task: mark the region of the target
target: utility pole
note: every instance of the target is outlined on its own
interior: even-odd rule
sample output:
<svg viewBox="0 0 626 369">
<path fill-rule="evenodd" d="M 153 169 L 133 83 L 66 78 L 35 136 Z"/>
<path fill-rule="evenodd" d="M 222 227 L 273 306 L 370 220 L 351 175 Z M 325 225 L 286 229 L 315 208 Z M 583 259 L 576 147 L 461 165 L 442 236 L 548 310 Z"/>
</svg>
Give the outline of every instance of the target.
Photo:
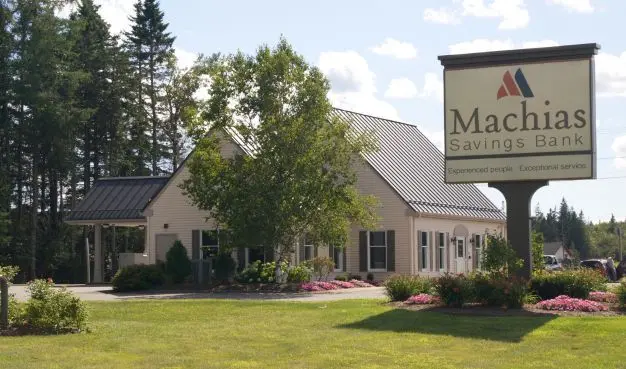
<svg viewBox="0 0 626 369">
<path fill-rule="evenodd" d="M 623 232 L 621 228 L 620 227 L 616 227 L 616 230 L 615 230 L 618 237 L 619 245 L 619 253 L 620 263 L 623 259 L 622 244 L 622 240 Z"/>
</svg>

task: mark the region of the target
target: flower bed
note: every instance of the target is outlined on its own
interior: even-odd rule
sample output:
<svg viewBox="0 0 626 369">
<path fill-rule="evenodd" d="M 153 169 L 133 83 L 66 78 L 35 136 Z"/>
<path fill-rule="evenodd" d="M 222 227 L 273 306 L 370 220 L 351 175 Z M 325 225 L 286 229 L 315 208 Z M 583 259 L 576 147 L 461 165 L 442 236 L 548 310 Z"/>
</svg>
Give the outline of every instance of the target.
<svg viewBox="0 0 626 369">
<path fill-rule="evenodd" d="M 328 282 L 342 288 L 354 288 L 355 286 L 353 283 L 345 281 L 333 280 L 332 280 Z"/>
<path fill-rule="evenodd" d="M 432 304 L 439 304 L 441 301 L 438 296 L 430 295 L 431 294 L 420 293 L 422 294 L 415 295 L 406 300 L 405 303 L 410 305 L 413 304 L 423 305 Z"/>
<path fill-rule="evenodd" d="M 373 287 L 373 285 L 367 282 L 361 280 L 353 279 L 348 282 L 352 283 L 355 287 Z"/>
<path fill-rule="evenodd" d="M 574 298 L 564 295 L 560 295 L 553 299 L 539 302 L 536 306 L 537 308 L 545 310 L 572 311 L 594 312 L 609 311 L 607 306 L 595 301 Z"/>
<path fill-rule="evenodd" d="M 617 295 L 614 293 L 610 292 L 594 291 L 595 292 L 590 292 L 589 297 L 588 299 L 592 301 L 610 303 L 617 303 L 618 301 Z"/>
<path fill-rule="evenodd" d="M 345 289 L 361 287 L 373 287 L 369 283 L 357 280 L 352 280 L 348 282 L 336 280 L 332 280 L 328 282 L 323 281 L 319 281 L 307 282 L 300 285 L 300 289 L 305 291 L 312 292 L 341 289 Z"/>
</svg>

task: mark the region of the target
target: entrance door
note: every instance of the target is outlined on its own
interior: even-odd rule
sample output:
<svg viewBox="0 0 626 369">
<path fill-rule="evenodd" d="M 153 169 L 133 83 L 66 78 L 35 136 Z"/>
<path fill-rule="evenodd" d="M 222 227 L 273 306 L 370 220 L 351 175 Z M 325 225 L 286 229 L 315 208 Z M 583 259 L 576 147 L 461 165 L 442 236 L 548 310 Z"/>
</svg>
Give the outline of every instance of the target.
<svg viewBox="0 0 626 369">
<path fill-rule="evenodd" d="M 156 261 L 166 261 L 166 254 L 173 245 L 176 240 L 178 239 L 177 234 L 158 234 L 155 236 L 156 256 Z"/>
<path fill-rule="evenodd" d="M 466 271 L 466 260 L 465 256 L 466 252 L 465 242 L 465 238 L 459 237 L 457 237 L 456 242 L 456 272 L 459 273 L 465 273 Z"/>
</svg>

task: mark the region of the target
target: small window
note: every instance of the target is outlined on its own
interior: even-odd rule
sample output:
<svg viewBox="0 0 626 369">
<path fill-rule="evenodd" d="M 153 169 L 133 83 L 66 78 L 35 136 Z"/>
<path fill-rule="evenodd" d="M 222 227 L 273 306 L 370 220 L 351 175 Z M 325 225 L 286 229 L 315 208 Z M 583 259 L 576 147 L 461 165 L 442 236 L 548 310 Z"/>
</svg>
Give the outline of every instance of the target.
<svg viewBox="0 0 626 369">
<path fill-rule="evenodd" d="M 302 260 L 309 260 L 313 259 L 313 248 L 314 246 L 312 240 L 307 236 L 305 236 L 304 245 L 304 255 L 302 256 Z"/>
<path fill-rule="evenodd" d="M 219 249 L 219 245 L 218 230 L 203 230 L 201 237 L 201 246 L 203 253 L 204 258 L 216 256 Z"/>
<path fill-rule="evenodd" d="M 438 239 L 439 265 L 439 269 L 443 271 L 444 269 L 445 271 L 445 234 L 443 233 L 439 233 L 438 235 Z"/>
<path fill-rule="evenodd" d="M 457 257 L 460 258 L 464 258 L 464 239 L 457 239 Z"/>
<path fill-rule="evenodd" d="M 484 239 L 480 234 L 476 234 L 475 237 L 475 248 L 476 252 L 477 264 L 478 269 L 480 269 L 482 261 L 482 243 Z"/>
<path fill-rule="evenodd" d="M 343 270 L 343 250 L 339 248 L 335 247 L 333 249 L 334 269 L 336 273 Z"/>
<path fill-rule="evenodd" d="M 429 254 L 428 233 L 429 232 L 420 232 L 420 250 L 421 268 L 424 269 L 428 269 L 429 263 L 428 264 Z"/>
<path fill-rule="evenodd" d="M 370 232 L 369 235 L 369 269 L 379 271 L 386 271 L 386 256 L 387 252 L 386 237 L 386 231 L 377 231 L 375 232 Z"/>
</svg>

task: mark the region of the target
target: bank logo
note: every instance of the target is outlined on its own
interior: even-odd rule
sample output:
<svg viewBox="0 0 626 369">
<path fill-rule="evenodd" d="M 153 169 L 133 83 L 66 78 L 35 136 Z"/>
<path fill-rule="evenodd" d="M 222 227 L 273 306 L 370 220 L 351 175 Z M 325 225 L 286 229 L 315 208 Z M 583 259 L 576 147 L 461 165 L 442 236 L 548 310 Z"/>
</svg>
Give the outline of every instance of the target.
<svg viewBox="0 0 626 369">
<path fill-rule="evenodd" d="M 497 100 L 507 96 L 522 96 L 526 98 L 534 97 L 533 93 L 520 67 L 516 70 L 514 79 L 509 71 L 506 71 L 502 78 L 502 82 L 498 90 L 497 95 Z"/>
</svg>

